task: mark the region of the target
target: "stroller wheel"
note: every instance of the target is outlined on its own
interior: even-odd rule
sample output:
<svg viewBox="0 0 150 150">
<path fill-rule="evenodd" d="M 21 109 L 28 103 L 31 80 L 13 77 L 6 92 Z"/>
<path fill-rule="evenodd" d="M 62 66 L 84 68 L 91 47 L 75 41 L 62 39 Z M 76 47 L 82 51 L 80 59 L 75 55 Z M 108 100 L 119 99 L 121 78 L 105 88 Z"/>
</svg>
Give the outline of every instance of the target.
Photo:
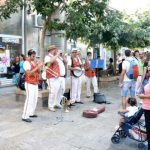
<svg viewBox="0 0 150 150">
<path fill-rule="evenodd" d="M 122 129 L 121 131 L 120 129 L 119 134 L 121 138 L 126 138 L 127 136 L 127 135 Z"/>
<path fill-rule="evenodd" d="M 138 149 L 141 150 L 146 150 L 146 145 L 143 143 L 138 143 Z"/>
<path fill-rule="evenodd" d="M 119 135 L 116 134 L 112 136 L 114 137 L 111 138 L 112 143 L 114 144 L 118 144 L 120 142 L 120 138 Z"/>
</svg>

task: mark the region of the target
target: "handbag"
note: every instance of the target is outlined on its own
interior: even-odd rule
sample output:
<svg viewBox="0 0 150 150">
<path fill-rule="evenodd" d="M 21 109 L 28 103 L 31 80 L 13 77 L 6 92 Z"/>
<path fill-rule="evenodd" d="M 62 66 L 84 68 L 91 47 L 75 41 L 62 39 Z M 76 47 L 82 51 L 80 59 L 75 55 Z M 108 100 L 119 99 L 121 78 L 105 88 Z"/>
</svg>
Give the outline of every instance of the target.
<svg viewBox="0 0 150 150">
<path fill-rule="evenodd" d="M 92 100 L 96 103 L 100 103 L 98 104 L 105 103 L 106 103 L 106 99 L 104 94 L 100 93 L 94 93 L 94 100 Z"/>
</svg>

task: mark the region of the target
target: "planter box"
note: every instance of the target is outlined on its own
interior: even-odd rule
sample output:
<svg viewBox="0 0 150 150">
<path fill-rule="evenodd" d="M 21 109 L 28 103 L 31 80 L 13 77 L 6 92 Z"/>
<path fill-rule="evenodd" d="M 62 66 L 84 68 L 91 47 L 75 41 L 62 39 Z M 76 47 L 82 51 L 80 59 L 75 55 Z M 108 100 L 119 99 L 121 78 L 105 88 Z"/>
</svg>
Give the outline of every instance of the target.
<svg viewBox="0 0 150 150">
<path fill-rule="evenodd" d="M 109 77 L 99 77 L 99 87 L 101 88 L 105 88 L 115 85 L 113 84 L 118 84 L 119 79 L 118 81 L 119 77 L 120 76 L 111 76 Z"/>
</svg>

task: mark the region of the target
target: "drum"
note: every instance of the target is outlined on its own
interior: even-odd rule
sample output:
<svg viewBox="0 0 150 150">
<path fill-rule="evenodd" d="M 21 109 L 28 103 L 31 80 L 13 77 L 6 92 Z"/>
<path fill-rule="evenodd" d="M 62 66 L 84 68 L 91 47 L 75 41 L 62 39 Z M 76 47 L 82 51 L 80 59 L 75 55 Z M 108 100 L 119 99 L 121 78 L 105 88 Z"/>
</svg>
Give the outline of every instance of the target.
<svg viewBox="0 0 150 150">
<path fill-rule="evenodd" d="M 83 73 L 83 70 L 79 67 L 75 67 L 73 68 L 79 69 L 81 70 L 74 70 L 72 71 L 74 76 L 76 77 L 80 77 Z"/>
</svg>

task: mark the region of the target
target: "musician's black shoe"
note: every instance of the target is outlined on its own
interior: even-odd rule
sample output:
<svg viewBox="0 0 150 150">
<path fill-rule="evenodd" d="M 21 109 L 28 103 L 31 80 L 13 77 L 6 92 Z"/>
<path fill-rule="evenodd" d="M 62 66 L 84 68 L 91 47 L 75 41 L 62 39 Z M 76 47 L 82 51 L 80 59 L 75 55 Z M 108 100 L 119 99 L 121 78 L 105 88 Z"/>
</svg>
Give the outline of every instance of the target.
<svg viewBox="0 0 150 150">
<path fill-rule="evenodd" d="M 30 123 L 33 121 L 30 119 L 22 119 L 22 121 Z"/>
<path fill-rule="evenodd" d="M 79 101 L 80 102 L 76 101 L 75 103 L 84 104 L 83 102 Z"/>
<path fill-rule="evenodd" d="M 71 104 L 71 102 L 69 106 L 77 106 L 75 104 Z"/>
<path fill-rule="evenodd" d="M 31 115 L 33 116 L 28 116 L 32 118 L 37 118 L 39 116 L 35 115 Z"/>
</svg>

